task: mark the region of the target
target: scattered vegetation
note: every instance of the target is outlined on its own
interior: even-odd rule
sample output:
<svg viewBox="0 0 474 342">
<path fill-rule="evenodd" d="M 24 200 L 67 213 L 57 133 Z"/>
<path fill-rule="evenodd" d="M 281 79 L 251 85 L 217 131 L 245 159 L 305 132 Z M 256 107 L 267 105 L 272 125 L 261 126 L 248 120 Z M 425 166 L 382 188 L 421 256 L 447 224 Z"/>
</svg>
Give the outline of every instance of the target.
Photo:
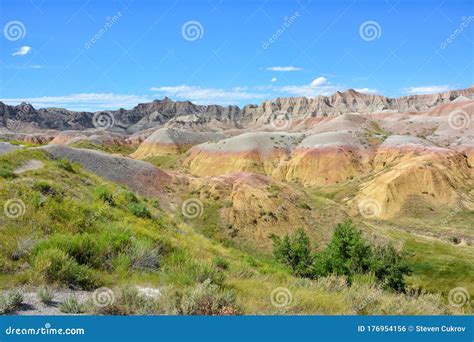
<svg viewBox="0 0 474 342">
<path fill-rule="evenodd" d="M 9 292 L 1 296 L 0 297 L 0 314 L 7 314 L 12 313 L 19 309 L 23 302 L 23 295 L 20 290 L 17 289 Z"/>
<path fill-rule="evenodd" d="M 37 299 L 42 303 L 46 305 L 50 305 L 53 302 L 54 294 L 52 289 L 46 286 L 42 286 L 38 288 L 36 292 Z"/>
<path fill-rule="evenodd" d="M 223 204 L 205 201 L 202 215 L 192 220 L 181 217 L 172 217 L 161 209 L 158 202 L 143 198 L 123 188 L 87 173 L 80 166 L 72 165 L 73 173 L 67 164 L 51 160 L 39 150 L 17 150 L 0 157 L 0 166 L 11 171 L 32 159 L 41 160 L 45 165 L 32 175 L 0 178 L 0 204 L 13 198 L 23 201 L 25 208 L 24 214 L 18 218 L 5 220 L 0 231 L 0 286 L 3 291 L 23 285 L 44 286 L 49 290 L 37 290 L 38 299 L 47 301 L 51 295 L 50 288 L 66 288 L 92 290 L 102 286 L 116 289 L 116 303 L 108 307 L 96 308 L 75 298 L 68 298 L 61 306 L 62 311 L 70 313 L 92 312 L 102 314 L 268 314 L 277 312 L 269 298 L 274 288 L 283 287 L 290 289 L 295 303 L 283 309 L 286 314 L 350 314 L 357 312 L 364 314 L 439 314 L 452 313 L 446 303 L 447 293 L 412 292 L 413 276 L 407 277 L 404 266 L 408 258 L 416 275 L 439 272 L 449 283 L 448 289 L 463 284 L 460 277 L 472 275 L 471 254 L 452 252 L 467 247 L 436 244 L 435 249 L 407 239 L 407 248 L 417 251 L 415 255 L 407 257 L 388 245 L 377 246 L 367 242 L 353 226 L 339 225 L 329 245 L 316 248 L 302 232 L 274 239 L 282 244 L 277 259 L 259 250 L 250 250 L 222 238 L 223 225 L 219 213 Z M 163 295 L 155 299 L 146 298 L 135 290 L 137 284 L 159 288 Z M 2 312 L 12 312 L 22 305 L 5 297 L 0 298 Z M 26 244 L 18 244 L 25 239 L 32 239 Z M 448 264 L 456 267 L 446 270 Z M 309 207 L 317 207 L 312 201 Z M 332 261 L 333 254 L 339 257 Z"/>
<path fill-rule="evenodd" d="M 185 291 L 178 291 L 171 289 L 162 296 L 163 300 L 163 306 L 165 314 L 194 315 L 236 315 L 241 314 L 241 309 L 237 306 L 235 295 L 232 291 L 222 289 L 218 286 L 212 283 L 209 278 L 203 282 Z"/>
<path fill-rule="evenodd" d="M 87 311 L 87 307 L 85 303 L 81 303 L 78 298 L 74 296 L 70 296 L 61 302 L 59 306 L 60 311 L 64 313 L 75 314 L 79 314 L 84 313 Z"/>
<path fill-rule="evenodd" d="M 314 278 L 332 275 L 345 276 L 350 283 L 354 276 L 360 274 L 374 274 L 378 282 L 384 287 L 400 292 L 405 292 L 405 276 L 412 273 L 407 264 L 404 253 L 396 251 L 392 245 L 376 246 L 370 244 L 363 238 L 361 232 L 354 228 L 351 220 L 337 225 L 330 243 L 319 253 L 312 252 L 309 238 L 301 228 L 292 236 L 287 235 L 283 238 L 272 236 L 274 245 L 273 254 L 278 261 L 290 267 L 295 276 Z"/>
</svg>

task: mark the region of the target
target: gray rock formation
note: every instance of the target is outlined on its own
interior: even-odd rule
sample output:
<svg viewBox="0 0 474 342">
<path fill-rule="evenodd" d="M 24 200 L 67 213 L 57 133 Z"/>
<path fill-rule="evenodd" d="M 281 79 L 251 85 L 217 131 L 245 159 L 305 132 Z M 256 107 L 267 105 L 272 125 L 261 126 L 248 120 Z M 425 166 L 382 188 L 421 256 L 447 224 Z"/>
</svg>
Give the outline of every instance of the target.
<svg viewBox="0 0 474 342">
<path fill-rule="evenodd" d="M 173 101 L 166 97 L 162 100 L 156 100 L 150 103 L 143 103 L 129 110 L 122 109 L 104 112 L 114 117 L 114 126 L 109 130 L 127 133 L 134 133 L 151 128 L 164 126 L 196 130 L 203 130 L 228 128 L 242 128 L 252 125 L 263 125 L 268 123 L 271 116 L 283 112 L 294 118 L 302 119 L 319 116 L 338 115 L 353 113 L 405 112 L 416 112 L 425 111 L 438 105 L 454 101 L 474 98 L 474 87 L 466 89 L 451 91 L 442 94 L 416 95 L 393 98 L 376 95 L 363 94 L 351 89 L 344 92 L 337 92 L 330 96 L 319 96 L 315 98 L 298 97 L 280 98 L 273 100 L 265 101 L 259 105 L 247 105 L 241 109 L 237 106 L 197 105 L 187 101 Z M 95 113 L 89 112 L 77 112 L 59 108 L 50 108 L 36 109 L 26 102 L 16 106 L 11 106 L 0 102 L 0 127 L 10 131 L 31 132 L 43 129 L 66 130 L 81 130 L 94 128 L 93 119 Z"/>
</svg>

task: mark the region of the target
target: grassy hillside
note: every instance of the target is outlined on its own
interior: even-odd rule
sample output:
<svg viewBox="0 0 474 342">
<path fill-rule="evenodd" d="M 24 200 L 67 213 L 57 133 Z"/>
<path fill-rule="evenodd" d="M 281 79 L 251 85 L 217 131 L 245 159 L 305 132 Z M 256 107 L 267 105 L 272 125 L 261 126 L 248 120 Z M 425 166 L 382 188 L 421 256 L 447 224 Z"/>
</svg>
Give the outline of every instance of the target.
<svg viewBox="0 0 474 342">
<path fill-rule="evenodd" d="M 0 203 L 5 210 L 0 222 L 0 288 L 4 290 L 48 288 L 57 291 L 67 288 L 91 291 L 101 287 L 111 288 L 118 299 L 114 306 L 97 311 L 93 305 L 85 305 L 79 310 L 73 300 L 63 303 L 66 312 L 87 312 L 120 314 L 141 313 L 214 314 L 442 314 L 469 312 L 469 308 L 456 309 L 446 304 L 446 293 L 450 287 L 462 285 L 474 291 L 469 281 L 474 273 L 474 254 L 470 246 L 463 249 L 438 242 L 430 242 L 386 227 L 360 226 L 366 231 L 382 231 L 395 239 L 401 237 L 406 240 L 407 248 L 415 253 L 411 260 L 415 272 L 408 283 L 428 289 L 432 292 L 411 291 L 407 294 L 398 294 L 382 290 L 370 275 L 357 277 L 350 286 L 344 278 L 333 276 L 310 280 L 292 276 L 289 270 L 274 261 L 267 253 L 247 249 L 215 236 L 212 210 L 202 219 L 210 221 L 198 227 L 178 213 L 164 211 L 159 201 L 153 198 L 143 198 L 126 189 L 103 180 L 64 160 L 53 161 L 41 150 L 23 149 L 0 156 Z M 162 294 L 158 300 L 144 300 L 132 289 L 137 285 L 160 289 Z M 41 168 L 16 174 L 15 170 L 32 159 L 44 163 Z"/>
</svg>

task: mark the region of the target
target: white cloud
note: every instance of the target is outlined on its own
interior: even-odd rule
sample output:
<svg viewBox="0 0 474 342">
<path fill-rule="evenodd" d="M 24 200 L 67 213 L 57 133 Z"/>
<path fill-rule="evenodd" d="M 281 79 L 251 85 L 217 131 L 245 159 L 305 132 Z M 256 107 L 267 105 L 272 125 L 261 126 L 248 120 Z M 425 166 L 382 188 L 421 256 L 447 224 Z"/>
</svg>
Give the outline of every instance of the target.
<svg viewBox="0 0 474 342">
<path fill-rule="evenodd" d="M 56 107 L 66 108 L 71 110 L 82 111 L 111 110 L 122 108 L 130 109 L 139 103 L 150 102 L 154 99 L 144 96 L 131 95 L 108 93 L 79 93 L 62 96 L 50 96 L 27 98 L 12 98 L 0 99 L 0 101 L 11 105 L 15 105 L 24 102 L 31 103 L 35 108 Z"/>
<path fill-rule="evenodd" d="M 271 80 L 271 82 L 276 82 L 277 80 L 276 76 L 275 78 L 274 76 Z"/>
<path fill-rule="evenodd" d="M 17 51 L 12 54 L 12 56 L 22 56 L 26 55 L 31 51 L 31 47 L 27 46 L 21 46 Z"/>
<path fill-rule="evenodd" d="M 267 70 L 270 71 L 286 72 L 293 71 L 297 71 L 302 70 L 302 68 L 291 66 L 277 66 L 273 67 L 268 67 Z"/>
<path fill-rule="evenodd" d="M 245 87 L 236 87 L 228 90 L 217 88 L 205 88 L 194 86 L 180 85 L 182 86 L 171 86 L 153 87 L 149 90 L 156 92 L 159 96 L 168 96 L 174 99 L 188 100 L 198 104 L 219 104 L 223 105 L 236 104 L 244 100 L 264 99 L 269 94 L 254 93 L 248 92 Z"/>
<path fill-rule="evenodd" d="M 318 77 L 310 83 L 310 86 L 315 87 L 321 86 L 327 84 L 328 82 L 328 80 L 324 77 Z"/>
<path fill-rule="evenodd" d="M 325 96 L 333 94 L 337 89 L 336 87 L 332 85 L 325 77 L 319 77 L 315 79 L 309 84 L 305 85 L 292 85 L 275 88 L 275 90 L 290 94 L 291 96 L 295 96 L 314 97 L 320 95 L 325 95 Z"/>
<path fill-rule="evenodd" d="M 448 91 L 453 88 L 447 85 L 433 85 L 431 86 L 427 86 L 411 87 L 405 88 L 402 90 L 405 94 L 416 95 L 425 94 L 429 94 L 440 93 Z"/>
<path fill-rule="evenodd" d="M 377 94 L 380 92 L 376 89 L 370 88 L 358 88 L 354 89 L 355 91 L 366 94 Z"/>
</svg>

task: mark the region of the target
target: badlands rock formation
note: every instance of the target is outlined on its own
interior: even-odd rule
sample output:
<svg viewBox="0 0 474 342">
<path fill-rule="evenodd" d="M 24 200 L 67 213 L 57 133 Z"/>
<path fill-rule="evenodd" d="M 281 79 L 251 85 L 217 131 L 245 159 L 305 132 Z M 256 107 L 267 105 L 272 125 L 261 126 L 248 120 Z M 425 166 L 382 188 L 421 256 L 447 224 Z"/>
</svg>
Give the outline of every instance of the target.
<svg viewBox="0 0 474 342">
<path fill-rule="evenodd" d="M 315 98 L 300 97 L 296 98 L 278 98 L 272 101 L 266 101 L 259 105 L 248 105 L 242 108 L 236 106 L 196 105 L 188 101 L 173 101 L 168 98 L 138 105 L 130 110 L 123 109 L 93 113 L 89 112 L 76 112 L 60 108 L 50 108 L 36 109 L 26 102 L 16 106 L 11 106 L 0 102 L 0 126 L 13 131 L 33 131 L 39 129 L 72 130 L 82 130 L 94 127 L 93 121 L 94 115 L 103 114 L 114 118 L 113 130 L 133 133 L 153 127 L 159 127 L 169 123 L 171 127 L 180 127 L 196 130 L 204 126 L 206 130 L 229 128 L 240 128 L 267 125 L 275 115 L 283 113 L 290 116 L 295 122 L 311 120 L 317 117 L 355 113 L 367 114 L 389 112 L 424 112 L 442 104 L 455 103 L 472 100 L 474 96 L 474 87 L 466 89 L 446 92 L 441 94 L 404 96 L 399 98 L 388 98 L 383 96 L 363 94 L 351 89 L 345 92 L 338 92 L 331 96 L 319 96 Z"/>
<path fill-rule="evenodd" d="M 232 201 L 251 202 L 247 195 L 251 193 L 258 197 L 264 197 L 263 193 L 250 189 L 254 186 L 259 188 L 263 181 L 282 182 L 288 186 L 323 189 L 350 189 L 343 201 L 348 210 L 359 212 L 360 203 L 376 203 L 374 218 L 385 219 L 395 217 L 416 203 L 431 210 L 438 208 L 473 208 L 474 160 L 474 87 L 440 94 L 388 98 L 383 96 L 362 94 L 352 90 L 314 98 L 281 98 L 241 108 L 234 106 L 196 105 L 188 101 L 173 101 L 167 98 L 139 105 L 129 110 L 122 109 L 102 113 L 113 117 L 114 126 L 106 130 L 93 129 L 93 118 L 100 113 L 74 112 L 59 108 L 35 109 L 26 103 L 16 106 L 0 105 L 0 139 L 19 140 L 63 145 L 82 140 L 102 144 L 139 146 L 128 158 L 145 159 L 156 156 L 181 155 L 178 168 L 181 174 L 154 170 L 150 164 L 137 164 L 131 159 L 123 158 L 118 164 L 96 154 L 88 155 L 91 170 L 106 178 L 138 187 L 142 180 L 154 192 L 153 181 L 164 182 L 182 190 L 202 182 L 212 193 L 229 182 L 236 194 L 217 196 Z M 237 205 L 228 214 L 243 230 L 246 209 Z M 53 154 L 61 154 L 78 161 L 85 152 L 76 156 L 74 149 L 65 150 L 59 146 L 46 148 Z M 136 176 L 114 176 L 113 167 L 127 167 L 137 171 Z M 262 206 L 272 211 L 276 209 L 260 200 Z M 102 175 L 101 167 L 113 169 Z M 134 177 L 141 181 L 136 183 L 126 177 Z M 289 225 L 298 225 L 298 221 L 290 221 Z"/>
<path fill-rule="evenodd" d="M 208 132 L 197 132 L 168 128 L 163 128 L 157 130 L 145 139 L 131 156 L 138 159 L 145 159 L 149 157 L 183 153 L 193 146 L 210 141 L 217 141 L 225 138 L 229 136 L 220 133 Z"/>
</svg>

